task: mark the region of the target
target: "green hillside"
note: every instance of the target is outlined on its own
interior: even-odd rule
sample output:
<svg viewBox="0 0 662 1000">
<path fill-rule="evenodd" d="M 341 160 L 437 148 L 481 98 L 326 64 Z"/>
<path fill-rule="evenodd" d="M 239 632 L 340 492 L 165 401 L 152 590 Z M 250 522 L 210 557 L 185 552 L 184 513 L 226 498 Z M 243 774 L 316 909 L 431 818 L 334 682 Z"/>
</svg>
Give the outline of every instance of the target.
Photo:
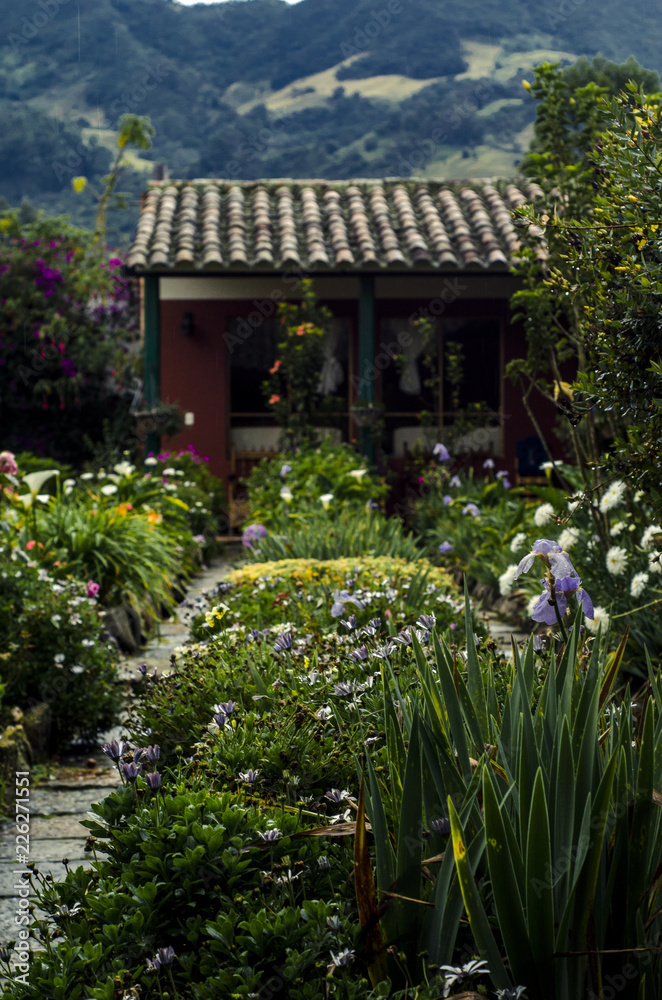
<svg viewBox="0 0 662 1000">
<path fill-rule="evenodd" d="M 544 60 L 573 61 L 577 56 L 602 54 L 619 62 L 632 54 L 645 66 L 661 69 L 662 20 L 652 0 L 639 0 L 627 9 L 617 0 L 564 0 L 547 8 L 522 0 L 331 0 L 306 0 L 293 6 L 278 0 L 243 0 L 207 6 L 184 7 L 170 0 L 39 0 L 22 4 L 0 0 L 4 39 L 0 51 L 0 195 L 15 205 L 25 198 L 51 212 L 64 211 L 88 225 L 95 215 L 94 193 L 110 161 L 117 121 L 122 113 L 149 115 L 158 133 L 152 151 L 135 158 L 121 185 L 135 202 L 155 162 L 166 162 L 172 177 L 326 176 L 333 177 L 424 174 L 453 177 L 511 173 L 528 144 L 535 111 L 520 83 L 532 66 Z M 72 193 L 71 178 L 84 173 L 91 181 L 82 195 Z M 129 232 L 133 219 L 125 212 L 120 228 Z"/>
</svg>

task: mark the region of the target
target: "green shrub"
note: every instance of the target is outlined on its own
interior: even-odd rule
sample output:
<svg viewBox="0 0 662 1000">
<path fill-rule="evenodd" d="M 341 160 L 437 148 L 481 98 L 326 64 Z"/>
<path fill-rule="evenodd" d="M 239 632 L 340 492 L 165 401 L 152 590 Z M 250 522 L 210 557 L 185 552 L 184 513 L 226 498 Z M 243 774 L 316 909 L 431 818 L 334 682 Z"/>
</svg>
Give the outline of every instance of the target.
<svg viewBox="0 0 662 1000">
<path fill-rule="evenodd" d="M 3 705 L 7 710 L 17 704 L 24 712 L 43 700 L 52 707 L 52 749 L 66 747 L 72 739 L 92 740 L 101 731 L 115 723 L 120 707 L 116 684 L 117 655 L 114 647 L 101 639 L 102 626 L 95 598 L 88 596 L 86 585 L 70 581 L 58 581 L 35 562 L 12 558 L 6 547 L 2 553 L 4 567 L 0 573 L 0 675 L 4 689 Z"/>
<path fill-rule="evenodd" d="M 219 608 L 193 618 L 192 636 L 203 640 L 225 631 L 232 617 L 238 626 L 247 630 L 292 623 L 318 634 L 332 627 L 336 632 L 340 622 L 354 614 L 359 628 L 380 615 L 383 628 L 397 631 L 415 623 L 421 613 L 435 613 L 440 628 L 457 628 L 462 622 L 458 588 L 446 572 L 422 559 L 413 563 L 404 559 L 367 556 L 331 560 L 289 559 L 248 565 L 230 573 L 222 588 L 223 601 Z"/>
<path fill-rule="evenodd" d="M 348 504 L 338 506 L 332 505 L 326 510 L 317 505 L 301 506 L 295 511 L 286 510 L 277 518 L 270 519 L 271 526 L 267 534 L 256 543 L 247 545 L 249 557 L 257 561 L 271 561 L 281 559 L 307 559 L 330 560 L 355 556 L 390 557 L 414 561 L 424 556 L 415 538 L 407 532 L 399 518 L 387 518 L 379 511 L 354 508 Z"/>
<path fill-rule="evenodd" d="M 162 791 L 154 795 L 138 777 L 137 790 L 129 783 L 94 808 L 98 820 L 87 822 L 97 859 L 93 871 L 79 868 L 54 885 L 35 875 L 43 917 L 37 922 L 37 941 L 46 949 L 32 954 L 25 983 L 12 982 L 2 997 L 115 1000 L 118 986 L 128 996 L 134 987 L 150 998 L 175 988 L 178 996 L 204 1000 L 256 992 L 272 980 L 275 996 L 324 997 L 328 985 L 332 996 L 364 997 L 366 982 L 360 979 L 362 964 L 358 957 L 351 963 L 355 983 L 346 984 L 341 967 L 334 978 L 326 979 L 333 955 L 355 947 L 356 924 L 353 915 L 353 890 L 346 875 L 351 869 L 351 849 L 346 840 L 304 836 L 314 817 L 263 809 L 231 794 L 212 794 L 196 779 L 184 782 L 166 774 Z M 173 961 L 157 971 L 149 968 L 158 949 L 173 948 Z"/>
<path fill-rule="evenodd" d="M 335 445 L 327 438 L 317 447 L 263 461 L 252 470 L 248 483 L 249 507 L 249 520 L 263 524 L 270 527 L 286 513 L 294 514 L 303 509 L 310 510 L 311 502 L 322 508 L 320 498 L 331 494 L 333 506 L 348 504 L 355 508 L 364 508 L 369 502 L 382 503 L 389 488 L 369 470 L 364 459 L 349 445 Z M 292 500 L 283 499 L 283 490 L 292 493 Z"/>
</svg>

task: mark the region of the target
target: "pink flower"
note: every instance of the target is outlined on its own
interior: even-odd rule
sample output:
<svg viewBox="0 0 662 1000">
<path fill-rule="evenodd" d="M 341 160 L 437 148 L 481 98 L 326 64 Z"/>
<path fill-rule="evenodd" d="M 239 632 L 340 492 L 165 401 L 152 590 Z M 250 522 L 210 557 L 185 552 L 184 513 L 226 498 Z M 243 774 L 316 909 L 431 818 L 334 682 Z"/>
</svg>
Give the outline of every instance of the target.
<svg viewBox="0 0 662 1000">
<path fill-rule="evenodd" d="M 13 453 L 9 451 L 2 451 L 0 454 L 0 472 L 12 475 L 16 475 L 18 471 L 18 467 Z"/>
<path fill-rule="evenodd" d="M 100 585 L 96 583 L 90 579 L 87 586 L 87 597 L 96 597 L 100 589 Z"/>
<path fill-rule="evenodd" d="M 26 547 L 28 551 L 30 551 L 36 546 L 36 542 L 35 540 L 31 540 L 26 543 Z"/>
<path fill-rule="evenodd" d="M 273 405 L 279 402 L 281 397 L 276 394 L 274 394 L 270 397 L 269 401 L 269 405 Z"/>
</svg>

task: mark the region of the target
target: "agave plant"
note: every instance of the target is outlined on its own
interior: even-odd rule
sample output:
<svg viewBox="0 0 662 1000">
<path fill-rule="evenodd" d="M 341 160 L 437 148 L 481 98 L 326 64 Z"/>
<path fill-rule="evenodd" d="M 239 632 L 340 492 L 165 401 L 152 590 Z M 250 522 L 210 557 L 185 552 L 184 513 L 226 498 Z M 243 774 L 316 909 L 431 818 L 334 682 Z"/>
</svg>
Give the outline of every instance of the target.
<svg viewBox="0 0 662 1000">
<path fill-rule="evenodd" d="M 612 690 L 628 637 L 609 655 L 598 637 L 589 648 L 581 637 L 581 608 L 562 651 L 550 651 L 538 682 L 532 639 L 521 655 L 515 647 L 505 698 L 499 703 L 492 662 L 483 661 L 470 641 L 462 671 L 447 646 L 434 637 L 434 661 L 430 663 L 414 637 L 419 689 L 403 694 L 386 666 L 385 718 L 392 792 L 381 786 L 368 755 L 365 810 L 375 837 L 376 888 L 372 919 L 365 898 L 360 910 L 364 927 L 373 926 L 372 973 L 375 981 L 385 973 L 391 945 L 413 957 L 427 950 L 429 963 L 450 963 L 463 919 L 468 919 L 477 954 L 486 962 L 496 990 L 515 991 L 523 983 L 531 1000 L 573 1000 L 587 995 L 606 998 L 608 989 L 624 997 L 662 997 L 661 965 L 657 948 L 662 926 L 659 892 L 662 879 L 661 779 L 662 763 L 662 697 L 652 666 L 634 711 L 629 689 L 618 702 Z M 451 833 L 444 851 L 427 858 L 421 833 L 428 828 L 445 805 Z M 409 973 L 413 983 L 420 973 L 411 959 Z M 467 599 L 467 636 L 474 633 Z M 391 903 L 384 913 L 378 897 Z"/>
</svg>

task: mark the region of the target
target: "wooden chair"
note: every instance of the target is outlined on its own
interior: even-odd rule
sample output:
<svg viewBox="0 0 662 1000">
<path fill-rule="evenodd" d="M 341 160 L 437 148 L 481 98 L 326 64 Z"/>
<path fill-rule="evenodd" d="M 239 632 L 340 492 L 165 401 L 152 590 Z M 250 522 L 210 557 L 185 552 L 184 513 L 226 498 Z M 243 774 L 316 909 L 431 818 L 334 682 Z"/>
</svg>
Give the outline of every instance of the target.
<svg viewBox="0 0 662 1000">
<path fill-rule="evenodd" d="M 230 536 L 239 531 L 248 516 L 248 500 L 245 482 L 253 468 L 264 458 L 272 458 L 278 453 L 271 451 L 239 451 L 233 446 L 231 450 L 231 472 L 227 479 L 228 489 L 228 528 Z"/>
</svg>

